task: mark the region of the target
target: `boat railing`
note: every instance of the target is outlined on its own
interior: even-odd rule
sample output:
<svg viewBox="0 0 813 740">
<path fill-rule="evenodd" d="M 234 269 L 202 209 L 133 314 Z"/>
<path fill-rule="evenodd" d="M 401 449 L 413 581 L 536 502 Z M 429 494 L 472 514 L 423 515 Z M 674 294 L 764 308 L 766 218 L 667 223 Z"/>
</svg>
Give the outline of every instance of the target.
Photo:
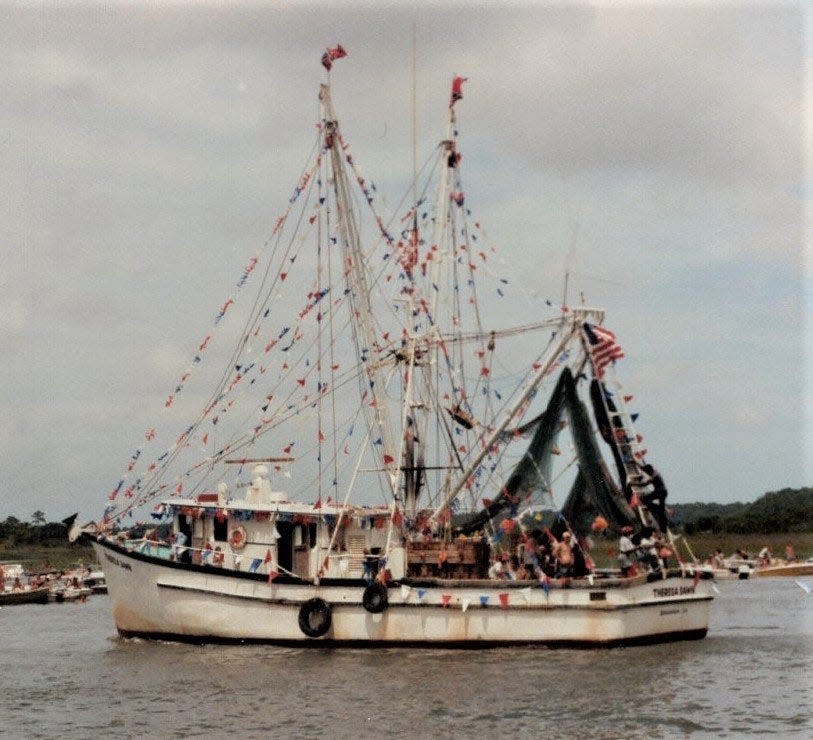
<svg viewBox="0 0 813 740">
<path fill-rule="evenodd" d="M 227 553 L 217 548 L 200 548 L 184 545 L 180 545 L 144 538 L 123 540 L 120 544 L 127 550 L 154 558 L 169 561 L 187 562 L 196 565 L 204 565 L 225 570 L 249 572 L 265 572 L 259 570 L 260 566 L 267 561 L 262 558 L 250 558 L 238 553 L 230 553 L 230 557 L 226 557 Z M 279 572 L 297 578 L 302 577 L 274 563 L 272 568 Z"/>
<path fill-rule="evenodd" d="M 190 558 L 192 562 L 213 564 L 214 555 L 223 551 L 215 551 L 210 548 L 197 548 L 189 546 L 169 543 L 163 541 L 144 538 L 124 540 L 121 544 L 128 550 L 163 560 L 180 560 L 184 558 Z M 239 565 L 240 560 L 239 556 L 233 556 Z M 225 567 L 225 556 L 222 563 Z"/>
</svg>

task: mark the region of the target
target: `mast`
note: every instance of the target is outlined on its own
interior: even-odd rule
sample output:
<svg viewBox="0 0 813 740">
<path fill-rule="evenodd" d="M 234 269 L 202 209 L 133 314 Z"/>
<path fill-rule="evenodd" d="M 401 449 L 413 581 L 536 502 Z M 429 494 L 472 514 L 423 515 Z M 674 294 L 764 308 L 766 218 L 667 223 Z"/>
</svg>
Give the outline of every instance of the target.
<svg viewBox="0 0 813 740">
<path fill-rule="evenodd" d="M 351 321 L 356 348 L 363 365 L 367 382 L 362 402 L 365 406 L 365 412 L 372 407 L 373 422 L 379 433 L 382 447 L 381 456 L 393 496 L 398 497 L 398 471 L 401 457 L 396 458 L 392 423 L 384 396 L 385 380 L 377 356 L 378 346 L 375 334 L 375 324 L 370 291 L 358 226 L 352 204 L 348 179 L 343 165 L 339 127 L 332 104 L 329 85 L 322 84 L 319 96 L 325 111 L 325 146 L 330 155 L 342 247 L 344 255 L 344 271 L 350 305 Z"/>
<path fill-rule="evenodd" d="M 413 205 L 417 210 L 417 120 L 417 67 L 416 58 L 417 36 L 417 20 L 413 20 L 412 31 L 412 87 L 411 91 L 412 113 L 412 154 L 413 176 L 412 182 L 413 190 Z M 414 226 L 417 226 L 417 214 L 415 214 Z"/>
<path fill-rule="evenodd" d="M 412 425 L 410 429 L 404 428 L 404 432 L 412 448 L 409 453 L 416 469 L 414 478 L 407 479 L 407 511 L 409 516 L 414 516 L 420 491 L 421 478 L 425 468 L 424 444 L 428 434 L 429 416 L 427 403 L 432 399 L 432 373 L 438 367 L 441 336 L 437 313 L 438 289 L 433 289 L 428 311 L 424 302 L 424 311 L 429 325 L 420 336 L 415 333 L 414 323 L 410 327 L 411 340 L 409 373 L 411 382 L 415 367 L 420 367 L 423 378 L 422 386 L 424 398 L 415 403 L 410 395 L 405 398 L 405 412 L 408 408 Z M 454 113 L 451 105 L 448 110 L 445 137 L 441 144 L 444 150 L 436 198 L 435 221 L 429 255 L 432 259 L 430 285 L 439 286 L 442 248 L 448 215 L 450 155 L 454 148 L 452 133 Z M 413 226 L 411 236 L 416 255 L 419 245 L 417 210 L 418 209 L 416 176 L 413 182 Z M 414 299 L 415 283 L 413 277 L 409 300 L 410 322 L 414 322 L 415 313 Z M 416 351 L 421 354 L 421 362 L 416 364 Z M 413 152 L 413 167 L 417 166 L 416 153 Z M 416 350 L 419 344 L 425 345 L 425 351 Z M 443 411 L 439 408 L 435 411 L 439 414 Z M 413 110 L 413 125 L 416 117 Z"/>
<path fill-rule="evenodd" d="M 410 348 L 403 404 L 403 419 L 402 432 L 405 451 L 404 464 L 405 511 L 410 518 L 414 517 L 417 510 L 417 502 L 420 492 L 424 463 L 423 443 L 427 419 L 424 404 L 413 402 L 413 395 L 417 340 L 414 330 L 414 313 L 415 282 L 413 273 L 410 277 L 410 287 L 408 305 L 409 318 Z M 417 256 L 419 252 L 418 202 L 417 185 L 418 174 L 417 155 L 417 20 L 413 18 L 412 31 L 411 99 L 412 127 L 412 227 L 409 235 L 411 253 Z"/>
<path fill-rule="evenodd" d="M 442 243 L 448 217 L 449 201 L 449 172 L 454 166 L 449 162 L 454 154 L 454 141 L 452 136 L 454 121 L 454 108 L 449 105 L 446 126 L 445 139 L 440 143 L 444 150 L 444 162 L 441 168 L 440 180 L 438 186 L 435 213 L 435 222 L 432 243 L 429 248 L 434 248 L 436 252 L 432 259 L 432 283 L 438 286 L 441 265 L 443 261 L 443 254 Z M 432 321 L 436 322 L 436 315 L 438 296 L 438 291 L 433 291 L 430 306 L 430 314 Z"/>
</svg>

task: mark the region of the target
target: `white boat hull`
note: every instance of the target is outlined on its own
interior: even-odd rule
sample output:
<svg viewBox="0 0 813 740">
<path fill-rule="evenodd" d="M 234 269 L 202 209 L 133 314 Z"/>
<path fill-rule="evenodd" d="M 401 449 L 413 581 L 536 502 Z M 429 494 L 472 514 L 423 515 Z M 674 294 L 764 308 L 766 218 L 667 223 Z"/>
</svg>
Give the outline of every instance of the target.
<svg viewBox="0 0 813 740">
<path fill-rule="evenodd" d="M 59 603 L 67 602 L 71 601 L 84 600 L 92 594 L 92 590 L 88 587 L 67 587 L 69 588 L 56 589 L 49 592 L 49 601 Z"/>
<path fill-rule="evenodd" d="M 754 572 L 757 577 L 797 577 L 813 575 L 813 563 L 805 562 L 798 562 L 796 563 L 790 563 L 778 564 L 757 568 Z"/>
<path fill-rule="evenodd" d="M 319 584 L 269 583 L 264 576 L 169 562 L 130 551 L 108 542 L 95 542 L 98 561 L 104 564 L 115 623 L 120 635 L 197 642 L 258 642 L 306 644 L 482 646 L 502 644 L 611 645 L 702 638 L 707 632 L 712 595 L 709 581 L 673 576 L 648 583 L 643 578 L 579 584 L 569 588 L 543 588 L 535 583 L 472 581 L 403 582 L 388 589 L 388 607 L 381 613 L 371 614 L 362 606 L 363 581 Z M 302 633 L 299 618 L 303 603 L 312 598 L 321 598 L 331 606 L 331 626 L 323 636 L 313 639 Z"/>
<path fill-rule="evenodd" d="M 698 566 L 690 566 L 690 571 L 696 569 L 715 580 L 748 580 L 754 572 L 754 569 L 747 565 L 734 566 L 722 568 L 709 565 L 700 565 Z"/>
</svg>

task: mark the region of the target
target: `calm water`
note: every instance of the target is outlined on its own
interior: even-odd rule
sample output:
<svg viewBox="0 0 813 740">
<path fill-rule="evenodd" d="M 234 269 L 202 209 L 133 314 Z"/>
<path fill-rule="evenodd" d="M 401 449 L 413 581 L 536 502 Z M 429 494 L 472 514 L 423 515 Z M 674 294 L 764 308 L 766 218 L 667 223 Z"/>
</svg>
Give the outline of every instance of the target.
<svg viewBox="0 0 813 740">
<path fill-rule="evenodd" d="M 638 648 L 579 651 L 517 648 L 485 651 L 335 650 L 253 647 L 193 646 L 117 639 L 105 595 L 92 597 L 87 603 L 8 607 L 0 610 L 0 733 L 14 737 L 169 736 L 220 737 L 233 733 L 239 738 L 292 736 L 365 737 L 398 734 L 413 737 L 593 736 L 736 736 L 775 733 L 784 737 L 813 736 L 813 599 L 788 578 L 720 583 L 709 636 L 703 641 Z"/>
</svg>

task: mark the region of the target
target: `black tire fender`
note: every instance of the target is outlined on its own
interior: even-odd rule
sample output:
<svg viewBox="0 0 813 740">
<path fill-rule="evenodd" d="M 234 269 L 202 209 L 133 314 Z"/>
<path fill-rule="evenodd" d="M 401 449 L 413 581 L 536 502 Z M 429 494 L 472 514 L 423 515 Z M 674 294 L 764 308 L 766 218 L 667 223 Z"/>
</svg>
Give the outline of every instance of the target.
<svg viewBox="0 0 813 740">
<path fill-rule="evenodd" d="M 326 634 L 330 629 L 332 622 L 332 608 L 327 602 L 320 598 L 313 598 L 304 602 L 300 608 L 298 617 L 298 621 L 300 628 L 305 635 L 311 638 L 319 638 Z"/>
<path fill-rule="evenodd" d="M 387 589 L 383 584 L 376 582 L 368 585 L 363 592 L 362 601 L 365 610 L 373 614 L 381 613 L 388 607 L 388 596 Z"/>
</svg>

